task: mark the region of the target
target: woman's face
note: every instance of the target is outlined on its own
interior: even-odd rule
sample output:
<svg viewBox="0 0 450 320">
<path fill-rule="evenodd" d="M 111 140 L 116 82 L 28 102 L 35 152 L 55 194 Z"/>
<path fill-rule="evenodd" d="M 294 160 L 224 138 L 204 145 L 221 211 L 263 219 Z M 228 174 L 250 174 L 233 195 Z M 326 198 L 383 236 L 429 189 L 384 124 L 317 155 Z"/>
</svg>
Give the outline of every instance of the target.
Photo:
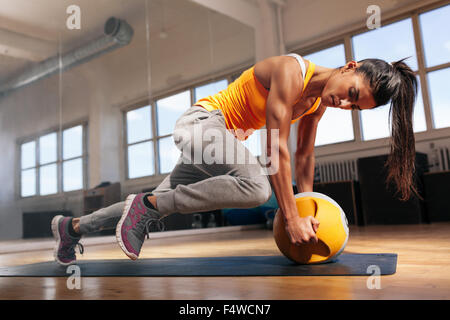
<svg viewBox="0 0 450 320">
<path fill-rule="evenodd" d="M 350 61 L 342 68 L 331 76 L 324 88 L 321 95 L 322 103 L 329 107 L 334 107 L 349 110 L 360 110 L 373 108 L 377 105 L 372 95 L 372 91 L 368 82 L 361 73 L 356 73 L 355 69 L 361 65 L 355 61 Z"/>
</svg>

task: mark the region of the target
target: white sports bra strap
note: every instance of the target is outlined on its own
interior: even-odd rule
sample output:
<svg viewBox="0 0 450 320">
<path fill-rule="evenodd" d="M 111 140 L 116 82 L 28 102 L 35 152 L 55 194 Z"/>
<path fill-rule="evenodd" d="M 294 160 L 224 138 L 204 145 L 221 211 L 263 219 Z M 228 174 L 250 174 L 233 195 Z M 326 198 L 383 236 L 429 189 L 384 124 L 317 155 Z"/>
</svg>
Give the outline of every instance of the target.
<svg viewBox="0 0 450 320">
<path fill-rule="evenodd" d="M 289 54 L 286 54 L 286 56 L 290 56 L 296 58 L 298 62 L 300 65 L 302 72 L 303 79 L 305 79 L 306 72 L 306 68 L 305 64 L 303 60 L 300 56 L 300 55 L 293 53 Z"/>
</svg>

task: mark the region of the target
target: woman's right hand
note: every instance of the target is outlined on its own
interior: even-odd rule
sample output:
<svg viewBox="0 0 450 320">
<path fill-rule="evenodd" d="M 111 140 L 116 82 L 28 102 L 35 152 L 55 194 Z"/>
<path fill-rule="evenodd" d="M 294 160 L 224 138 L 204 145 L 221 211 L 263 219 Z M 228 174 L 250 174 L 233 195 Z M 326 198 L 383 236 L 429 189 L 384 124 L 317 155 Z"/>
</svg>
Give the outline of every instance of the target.
<svg viewBox="0 0 450 320">
<path fill-rule="evenodd" d="M 317 243 L 318 239 L 316 235 L 317 230 L 319 226 L 319 221 L 312 216 L 300 217 L 297 215 L 287 219 L 285 217 L 285 226 L 287 234 L 292 244 L 296 245 L 308 243 Z"/>
</svg>

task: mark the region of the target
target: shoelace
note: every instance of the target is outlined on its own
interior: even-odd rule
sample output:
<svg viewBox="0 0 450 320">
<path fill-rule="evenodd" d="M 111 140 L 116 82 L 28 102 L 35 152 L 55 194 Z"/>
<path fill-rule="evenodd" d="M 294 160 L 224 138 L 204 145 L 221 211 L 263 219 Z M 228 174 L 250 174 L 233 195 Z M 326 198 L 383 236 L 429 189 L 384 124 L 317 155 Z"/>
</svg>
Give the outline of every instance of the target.
<svg viewBox="0 0 450 320">
<path fill-rule="evenodd" d="M 76 245 L 78 248 L 80 254 L 83 254 L 84 252 L 84 246 L 80 243 L 78 242 Z"/>
<path fill-rule="evenodd" d="M 155 231 L 163 231 L 165 228 L 165 226 L 162 220 L 161 219 L 153 218 L 149 218 L 148 220 L 144 222 L 144 230 L 146 231 L 143 231 L 147 238 L 147 239 L 151 238 L 149 236 L 150 232 Z M 152 228 L 152 226 L 156 226 L 156 228 Z"/>
<path fill-rule="evenodd" d="M 75 255 L 75 247 L 78 247 L 79 253 L 82 254 L 84 253 L 84 247 L 81 243 L 77 242 L 74 246 L 71 246 L 66 249 L 68 250 L 65 250 L 65 257 L 68 258 L 73 257 L 71 256 Z"/>
</svg>

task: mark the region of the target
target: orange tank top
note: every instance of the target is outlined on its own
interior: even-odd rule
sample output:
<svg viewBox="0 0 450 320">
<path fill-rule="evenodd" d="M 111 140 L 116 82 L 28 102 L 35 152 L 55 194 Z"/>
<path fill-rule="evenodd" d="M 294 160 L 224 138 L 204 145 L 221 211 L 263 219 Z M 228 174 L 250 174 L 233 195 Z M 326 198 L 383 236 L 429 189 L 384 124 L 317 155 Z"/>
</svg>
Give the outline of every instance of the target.
<svg viewBox="0 0 450 320">
<path fill-rule="evenodd" d="M 214 95 L 198 100 L 195 105 L 201 106 L 210 111 L 220 109 L 224 116 L 227 128 L 234 131 L 237 138 L 245 141 L 252 132 L 261 128 L 266 124 L 266 103 L 269 92 L 257 79 L 254 73 L 254 66 L 241 73 L 241 76 L 232 83 L 225 89 Z M 303 93 L 315 70 L 315 64 L 310 61 L 305 77 L 302 92 Z M 290 123 L 294 123 L 303 117 L 316 111 L 320 104 L 320 98 L 317 98 L 313 106 L 299 117 Z M 237 132 L 242 134 L 236 135 Z M 246 132 L 243 136 L 242 132 Z"/>
</svg>

